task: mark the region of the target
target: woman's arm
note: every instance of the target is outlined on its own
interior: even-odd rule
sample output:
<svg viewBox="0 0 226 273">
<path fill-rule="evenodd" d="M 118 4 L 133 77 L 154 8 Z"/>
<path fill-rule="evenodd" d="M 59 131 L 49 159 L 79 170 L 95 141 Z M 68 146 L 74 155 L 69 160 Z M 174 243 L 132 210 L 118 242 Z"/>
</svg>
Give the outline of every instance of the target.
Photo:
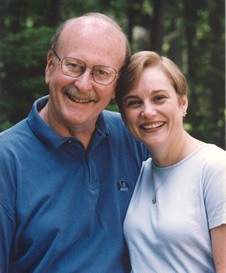
<svg viewBox="0 0 226 273">
<path fill-rule="evenodd" d="M 226 273 L 226 224 L 221 225 L 221 226 L 211 229 L 211 237 L 213 253 L 213 256 L 216 269 L 216 273 Z"/>
</svg>

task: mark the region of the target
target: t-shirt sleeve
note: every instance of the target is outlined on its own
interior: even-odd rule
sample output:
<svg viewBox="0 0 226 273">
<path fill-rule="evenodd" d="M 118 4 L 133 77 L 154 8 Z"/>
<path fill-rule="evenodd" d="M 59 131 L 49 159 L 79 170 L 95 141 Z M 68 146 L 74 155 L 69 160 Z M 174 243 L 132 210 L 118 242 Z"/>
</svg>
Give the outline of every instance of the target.
<svg viewBox="0 0 226 273">
<path fill-rule="evenodd" d="M 209 229 L 219 226 L 226 223 L 226 152 L 222 150 L 218 149 L 214 149 L 211 155 L 211 160 L 209 160 L 203 173 L 204 189 L 204 199 L 206 207 L 206 211 L 209 225 Z"/>
</svg>

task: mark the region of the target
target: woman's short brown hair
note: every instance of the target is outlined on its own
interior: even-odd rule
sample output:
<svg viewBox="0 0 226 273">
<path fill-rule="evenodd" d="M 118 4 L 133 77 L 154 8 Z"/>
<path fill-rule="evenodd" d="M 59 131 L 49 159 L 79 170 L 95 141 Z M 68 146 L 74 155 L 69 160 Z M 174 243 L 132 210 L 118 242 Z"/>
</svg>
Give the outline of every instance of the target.
<svg viewBox="0 0 226 273">
<path fill-rule="evenodd" d="M 183 95 L 187 95 L 187 83 L 185 77 L 175 63 L 170 60 L 169 58 L 161 56 L 155 52 L 151 51 L 143 51 L 136 53 L 132 56 L 128 66 L 123 75 L 119 78 L 116 89 L 116 100 L 120 110 L 123 114 L 123 100 L 124 96 L 136 87 L 141 77 L 143 70 L 147 67 L 152 66 L 159 66 L 166 75 L 171 81 L 179 98 Z"/>
</svg>

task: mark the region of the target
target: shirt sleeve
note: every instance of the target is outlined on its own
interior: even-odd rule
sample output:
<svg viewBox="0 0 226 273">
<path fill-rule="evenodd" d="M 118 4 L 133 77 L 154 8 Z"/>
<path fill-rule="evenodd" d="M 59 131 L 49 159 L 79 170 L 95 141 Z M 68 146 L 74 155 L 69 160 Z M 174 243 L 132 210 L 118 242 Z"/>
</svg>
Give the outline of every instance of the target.
<svg viewBox="0 0 226 273">
<path fill-rule="evenodd" d="M 211 229 L 226 223 L 226 155 L 225 151 L 219 149 L 219 150 L 213 152 L 211 156 L 211 160 L 209 160 L 203 173 L 204 187 L 204 198 L 206 207 L 206 211 L 209 225 L 209 229 Z"/>
<path fill-rule="evenodd" d="M 6 156 L 6 152 L 1 149 L 0 158 L 0 164 L 1 168 L 0 175 L 0 272 L 8 272 L 8 268 L 12 243 L 16 227 L 15 205 L 16 199 L 16 189 L 13 172 L 13 165 L 9 155 Z"/>
</svg>

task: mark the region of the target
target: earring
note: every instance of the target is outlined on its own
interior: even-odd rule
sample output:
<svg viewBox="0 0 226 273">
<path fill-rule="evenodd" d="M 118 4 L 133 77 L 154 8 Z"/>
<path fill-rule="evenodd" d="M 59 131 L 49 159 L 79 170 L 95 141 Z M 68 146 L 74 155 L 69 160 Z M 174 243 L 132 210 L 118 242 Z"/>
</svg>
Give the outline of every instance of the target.
<svg viewBox="0 0 226 273">
<path fill-rule="evenodd" d="M 183 117 L 184 119 L 187 114 L 186 110 L 184 113 L 183 111 Z"/>
</svg>

